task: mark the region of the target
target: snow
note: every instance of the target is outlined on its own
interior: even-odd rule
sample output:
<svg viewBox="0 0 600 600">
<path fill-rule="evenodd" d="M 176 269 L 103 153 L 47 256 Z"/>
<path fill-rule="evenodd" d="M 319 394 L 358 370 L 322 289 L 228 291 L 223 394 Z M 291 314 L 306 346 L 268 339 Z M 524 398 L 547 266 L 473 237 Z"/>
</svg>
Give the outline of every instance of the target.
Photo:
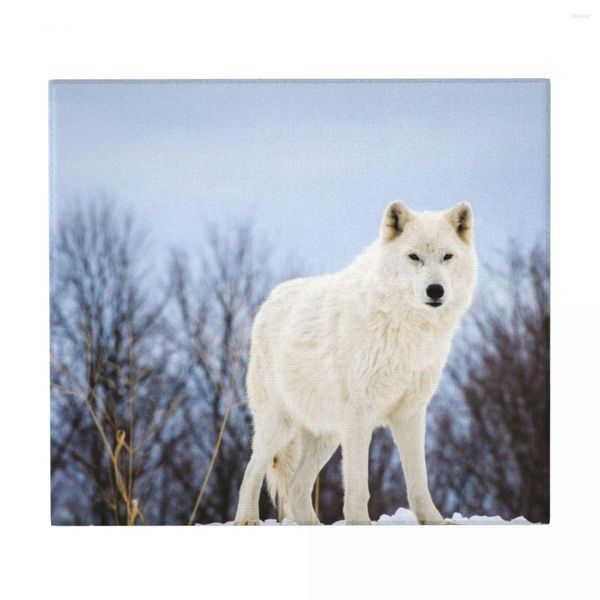
<svg viewBox="0 0 600 600">
<path fill-rule="evenodd" d="M 467 525 L 532 525 L 532 523 L 522 516 L 517 517 L 510 520 L 505 520 L 498 516 L 481 516 L 477 515 L 469 517 L 463 517 L 459 512 L 452 514 L 452 518 L 447 518 L 446 522 L 450 524 Z M 417 521 L 415 515 L 409 509 L 403 508 L 399 508 L 394 515 L 383 515 L 372 525 L 417 525 Z M 270 526 L 283 525 L 283 526 L 296 525 L 293 521 L 286 519 L 280 524 L 274 518 L 259 522 L 263 526 Z M 346 523 L 342 520 L 332 524 L 335 526 L 342 526 Z M 233 522 L 224 523 L 214 523 L 210 525 L 233 525 Z"/>
<path fill-rule="evenodd" d="M 516 517 L 509 521 L 505 520 L 499 516 L 484 516 L 476 515 L 469 517 L 464 517 L 456 511 L 451 518 L 446 518 L 446 522 L 453 524 L 467 525 L 529 525 L 533 524 L 522 516 Z M 399 508 L 393 516 L 382 515 L 374 525 L 417 525 L 416 516 L 409 510 L 405 508 Z"/>
</svg>

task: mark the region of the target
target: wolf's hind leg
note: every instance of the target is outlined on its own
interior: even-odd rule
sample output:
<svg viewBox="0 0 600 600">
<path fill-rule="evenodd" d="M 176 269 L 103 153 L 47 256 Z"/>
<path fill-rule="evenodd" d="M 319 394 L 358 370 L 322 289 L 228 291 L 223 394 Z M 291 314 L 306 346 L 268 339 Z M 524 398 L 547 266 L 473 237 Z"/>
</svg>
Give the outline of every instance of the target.
<svg viewBox="0 0 600 600">
<path fill-rule="evenodd" d="M 259 510 L 258 503 L 261 487 L 267 470 L 277 453 L 289 443 L 293 437 L 294 431 L 280 414 L 275 412 L 255 420 L 255 432 L 253 440 L 253 447 L 252 456 L 245 472 L 240 489 L 239 501 L 234 524 L 243 525 L 254 525 L 259 523 Z"/>
<path fill-rule="evenodd" d="M 302 454 L 299 465 L 293 477 L 290 492 L 290 502 L 293 518 L 298 524 L 309 525 L 319 524 L 319 520 L 312 503 L 312 491 L 316 478 L 339 444 L 339 439 L 334 435 L 328 434 L 316 435 L 305 430 L 301 433 L 302 447 Z"/>
</svg>

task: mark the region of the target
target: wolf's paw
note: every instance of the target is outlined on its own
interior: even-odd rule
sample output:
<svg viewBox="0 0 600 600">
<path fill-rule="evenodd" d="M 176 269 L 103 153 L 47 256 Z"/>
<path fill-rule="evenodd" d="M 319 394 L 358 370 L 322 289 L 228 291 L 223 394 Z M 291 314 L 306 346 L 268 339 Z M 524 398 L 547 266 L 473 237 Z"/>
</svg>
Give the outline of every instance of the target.
<svg viewBox="0 0 600 600">
<path fill-rule="evenodd" d="M 243 519 L 237 520 L 237 518 L 234 522 L 235 527 L 236 526 L 256 526 L 260 523 L 258 519 Z"/>
<path fill-rule="evenodd" d="M 456 525 L 457 523 L 449 519 L 439 518 L 441 519 L 429 519 L 419 520 L 419 524 L 424 525 Z"/>
<path fill-rule="evenodd" d="M 349 519 L 351 520 L 346 520 L 345 523 L 347 525 L 353 525 L 351 526 L 357 525 L 362 526 L 366 525 L 370 525 L 373 523 L 369 520 L 359 519 L 361 520 Z"/>
<path fill-rule="evenodd" d="M 448 520 L 443 517 L 437 512 L 433 512 L 424 514 L 417 514 L 417 520 L 420 525 L 443 525 L 454 524 Z"/>
<path fill-rule="evenodd" d="M 322 523 L 317 519 L 308 519 L 304 520 L 300 519 L 295 522 L 297 525 L 306 526 L 315 526 L 322 525 Z"/>
</svg>

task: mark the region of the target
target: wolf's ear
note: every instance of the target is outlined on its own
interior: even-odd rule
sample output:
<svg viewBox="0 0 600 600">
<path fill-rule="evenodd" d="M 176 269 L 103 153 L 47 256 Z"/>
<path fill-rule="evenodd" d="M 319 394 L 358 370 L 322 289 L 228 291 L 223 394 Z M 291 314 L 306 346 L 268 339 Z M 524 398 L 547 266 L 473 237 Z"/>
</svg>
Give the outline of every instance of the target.
<svg viewBox="0 0 600 600">
<path fill-rule="evenodd" d="M 380 232 L 381 239 L 385 242 L 392 240 L 401 234 L 407 222 L 411 220 L 412 214 L 410 210 L 400 201 L 392 201 L 387 207 L 384 213 L 381 225 Z"/>
<path fill-rule="evenodd" d="M 471 206 L 466 202 L 460 202 L 448 211 L 448 217 L 457 234 L 465 243 L 470 244 L 472 239 L 473 216 Z"/>
</svg>

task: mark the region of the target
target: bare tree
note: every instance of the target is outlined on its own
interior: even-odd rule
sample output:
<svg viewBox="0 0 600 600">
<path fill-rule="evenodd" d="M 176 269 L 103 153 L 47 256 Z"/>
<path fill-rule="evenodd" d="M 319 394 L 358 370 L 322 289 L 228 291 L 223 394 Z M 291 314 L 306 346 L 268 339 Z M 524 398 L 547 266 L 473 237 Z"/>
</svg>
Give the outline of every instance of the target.
<svg viewBox="0 0 600 600">
<path fill-rule="evenodd" d="M 53 523 L 133 524 L 145 518 L 153 521 L 156 516 L 144 508 L 150 494 L 162 444 L 157 444 L 158 436 L 165 434 L 165 426 L 183 398 L 183 390 L 169 369 L 170 349 L 162 342 L 161 327 L 165 298 L 150 298 L 145 289 L 146 275 L 140 254 L 145 239 L 130 217 L 120 217 L 112 205 L 93 203 L 64 217 L 58 225 L 53 255 L 51 311 L 52 451 L 51 455 Z"/>
<path fill-rule="evenodd" d="M 246 405 L 244 384 L 252 321 L 257 310 L 277 279 L 267 246 L 256 241 L 251 225 L 238 225 L 220 233 L 208 227 L 204 244 L 194 263 L 182 254 L 174 256 L 167 285 L 158 285 L 156 266 L 146 260 L 145 239 L 132 218 L 122 214 L 111 204 L 92 203 L 61 218 L 57 226 L 52 265 L 52 490 L 53 522 L 90 524 L 177 523 L 223 521 L 231 518 L 236 503 L 239 484 L 249 452 L 251 421 Z M 273 511 L 264 496 L 265 516 Z M 281 271 L 292 272 L 288 264 Z"/>
<path fill-rule="evenodd" d="M 188 436 L 196 441 L 180 468 L 188 473 L 194 492 L 189 504 L 190 522 L 226 521 L 233 517 L 240 483 L 249 454 L 252 423 L 246 403 L 245 381 L 252 323 L 255 314 L 277 279 L 268 247 L 257 240 L 251 225 L 239 224 L 220 232 L 213 228 L 208 229 L 204 246 L 194 262 L 182 255 L 174 256 L 171 269 L 171 278 L 174 295 L 174 309 L 171 313 L 171 333 L 187 367 L 188 377 L 185 391 L 195 401 L 186 404 L 184 420 L 188 427 Z"/>
</svg>

